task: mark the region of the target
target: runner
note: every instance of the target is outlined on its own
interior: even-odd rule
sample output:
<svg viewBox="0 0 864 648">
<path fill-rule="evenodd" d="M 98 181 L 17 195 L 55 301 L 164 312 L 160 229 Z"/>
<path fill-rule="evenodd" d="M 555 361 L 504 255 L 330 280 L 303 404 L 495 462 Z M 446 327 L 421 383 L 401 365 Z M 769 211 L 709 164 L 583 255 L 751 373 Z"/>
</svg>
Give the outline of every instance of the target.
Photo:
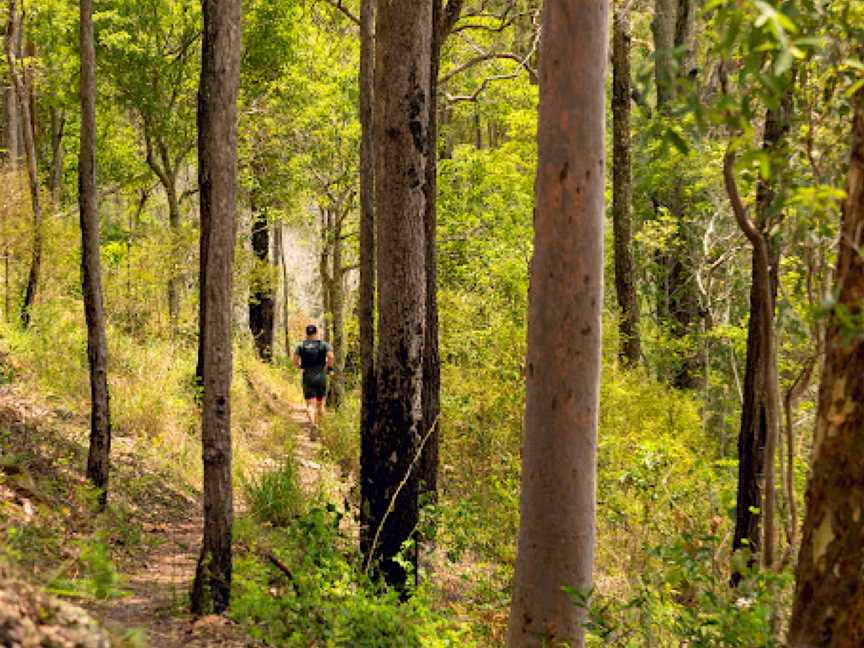
<svg viewBox="0 0 864 648">
<path fill-rule="evenodd" d="M 294 364 L 303 370 L 302 382 L 307 414 L 313 429 L 317 429 L 324 415 L 325 399 L 327 391 L 327 375 L 332 369 L 335 359 L 332 348 L 328 343 L 320 340 L 317 325 L 311 324 L 306 327 L 306 338 L 302 344 L 298 345 L 294 355 Z"/>
</svg>

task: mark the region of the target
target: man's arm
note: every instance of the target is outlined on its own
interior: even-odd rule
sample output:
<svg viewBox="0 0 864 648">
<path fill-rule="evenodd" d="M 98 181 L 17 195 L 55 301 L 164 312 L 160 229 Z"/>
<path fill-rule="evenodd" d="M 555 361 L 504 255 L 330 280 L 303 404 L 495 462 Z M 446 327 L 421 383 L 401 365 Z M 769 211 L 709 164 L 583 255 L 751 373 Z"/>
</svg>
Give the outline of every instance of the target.
<svg viewBox="0 0 864 648">
<path fill-rule="evenodd" d="M 301 368 L 302 361 L 300 356 L 299 354 L 295 352 L 293 356 L 293 360 L 294 364 L 297 368 Z"/>
<path fill-rule="evenodd" d="M 326 358 L 326 365 L 328 369 L 332 369 L 334 365 L 335 361 L 335 356 L 332 350 L 328 350 Z"/>
</svg>

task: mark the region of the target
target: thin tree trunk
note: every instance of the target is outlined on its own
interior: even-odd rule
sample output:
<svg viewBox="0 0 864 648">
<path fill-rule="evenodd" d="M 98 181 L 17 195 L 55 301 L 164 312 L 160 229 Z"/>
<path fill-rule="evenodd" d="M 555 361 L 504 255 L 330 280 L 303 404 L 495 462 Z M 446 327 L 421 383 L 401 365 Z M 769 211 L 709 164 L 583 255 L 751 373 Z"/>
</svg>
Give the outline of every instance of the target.
<svg viewBox="0 0 864 648">
<path fill-rule="evenodd" d="M 361 448 L 361 487 L 364 492 L 375 486 L 368 481 L 372 476 L 365 474 L 374 460 L 372 426 L 375 416 L 376 389 L 375 378 L 375 273 L 376 255 L 374 203 L 375 170 L 373 109 L 374 103 L 374 48 L 375 0 L 361 0 L 360 11 L 360 121 L 361 125 L 360 160 L 360 197 L 359 326 L 361 373 L 361 409 L 360 426 Z M 369 535 L 369 516 L 361 510 L 360 540 L 361 550 L 366 554 L 373 540 Z"/>
<path fill-rule="evenodd" d="M 774 319 L 775 302 L 778 285 L 779 253 L 770 238 L 771 214 L 774 209 L 775 192 L 765 179 L 757 186 L 756 216 L 755 229 L 767 251 L 764 263 L 754 243 L 745 383 L 738 447 L 739 467 L 735 533 L 732 550 L 748 547 L 755 557 L 761 548 L 764 565 L 771 566 L 774 561 L 774 511 L 775 507 L 774 462 L 779 432 L 779 385 L 776 362 Z M 779 110 L 767 111 L 763 139 L 763 152 L 777 157 L 788 130 L 788 99 Z M 764 528 L 760 530 L 764 515 Z"/>
<path fill-rule="evenodd" d="M 286 358 L 291 358 L 293 352 L 291 347 L 289 319 L 289 294 L 288 273 L 285 248 L 284 243 L 284 223 L 279 223 L 276 228 L 278 257 L 281 268 L 283 293 L 282 306 L 283 341 Z"/>
<path fill-rule="evenodd" d="M 10 68 L 10 84 L 5 93 L 6 136 L 7 160 L 10 167 L 17 167 L 21 157 L 21 149 L 19 137 L 19 111 L 16 90 L 16 85 Z M 4 38 L 4 52 L 16 52 L 17 34 L 19 29 L 17 25 L 18 17 L 17 13 L 9 13 Z"/>
<path fill-rule="evenodd" d="M 108 356 L 101 279 L 99 232 L 99 219 L 96 192 L 96 126 L 95 107 L 96 101 L 95 50 L 93 24 L 93 0 L 80 0 L 80 36 L 81 68 L 80 81 L 81 123 L 79 165 L 79 205 L 82 240 L 82 283 L 88 336 L 87 341 L 91 396 L 91 425 L 87 472 L 87 477 L 100 492 L 101 507 L 106 507 L 110 460 L 111 432 L 107 370 Z"/>
<path fill-rule="evenodd" d="M 829 320 L 827 348 L 820 389 L 813 453 L 812 475 L 807 494 L 807 508 L 798 563 L 796 591 L 788 643 L 789 648 L 851 648 L 864 645 L 864 554 L 861 549 L 864 532 L 864 454 L 861 450 L 864 438 L 864 342 L 860 328 L 848 323 L 860 321 L 864 299 L 864 259 L 861 254 L 864 232 L 864 90 L 858 90 L 856 97 L 846 201 L 843 210 L 836 281 L 837 300 Z"/>
<path fill-rule="evenodd" d="M 658 112 L 664 112 L 675 97 L 675 63 L 674 54 L 678 5 L 678 0 L 654 0 L 655 13 L 651 26 L 654 39 L 656 102 Z"/>
<path fill-rule="evenodd" d="M 361 494 L 367 544 L 363 547 L 367 565 L 375 565 L 388 583 L 401 588 L 408 577 L 405 569 L 396 558 L 405 542 L 413 539 L 418 521 L 418 466 L 421 451 L 423 356 L 426 318 L 425 235 L 425 180 L 428 146 L 429 77 L 431 65 L 432 0 L 419 0 L 409 3 L 381 3 L 376 18 L 375 83 L 375 186 L 378 253 L 377 264 L 379 289 L 376 411 L 362 471 Z"/>
<path fill-rule="evenodd" d="M 229 606 L 231 592 L 233 497 L 231 475 L 231 434 L 230 393 L 232 369 L 232 348 L 231 329 L 233 265 L 236 233 L 237 101 L 239 82 L 241 42 L 241 0 L 203 0 L 203 50 L 198 102 L 198 135 L 202 258 L 202 348 L 199 356 L 202 360 L 203 386 L 202 440 L 204 472 L 204 535 L 191 598 L 193 612 L 199 614 L 211 610 L 219 614 Z"/>
<path fill-rule="evenodd" d="M 531 275 L 526 372 L 526 403 L 518 552 L 509 627 L 509 647 L 514 648 L 566 645 L 581 648 L 585 645 L 586 608 L 576 603 L 564 588 L 588 597 L 591 591 L 595 532 L 596 461 L 603 289 L 603 263 L 605 90 L 608 35 L 608 3 L 583 0 L 547 0 L 544 5 L 540 60 L 540 90 L 534 248 Z"/>
<path fill-rule="evenodd" d="M 257 278 L 250 293 L 248 305 L 249 311 L 249 326 L 259 358 L 265 362 L 271 362 L 273 355 L 273 343 L 275 304 L 275 293 L 269 272 L 265 282 Z M 270 225 L 265 211 L 255 204 L 253 199 L 252 212 L 252 231 L 251 240 L 253 253 L 258 260 L 260 266 L 269 269 L 270 265 L 269 257 L 270 251 Z"/>
<path fill-rule="evenodd" d="M 9 18 L 5 43 L 8 66 L 21 116 L 33 215 L 33 236 L 31 262 L 20 317 L 24 328 L 29 327 L 32 307 L 35 300 L 40 274 L 43 238 L 42 231 L 42 214 L 35 142 L 30 111 L 29 94 L 17 70 L 17 64 L 13 44 L 19 41 L 20 22 L 17 18 L 17 0 L 9 0 Z"/>
<path fill-rule="evenodd" d="M 168 283 L 168 304 L 170 327 L 173 334 L 179 330 L 180 306 L 179 248 L 180 244 L 181 213 L 179 199 L 177 195 L 176 178 L 176 169 L 169 172 L 169 182 L 164 185 L 169 209 L 169 224 L 171 239 L 171 257 L 170 264 L 171 272 Z"/>
<path fill-rule="evenodd" d="M 337 409 L 341 406 L 344 399 L 344 378 L 345 356 L 344 333 L 344 271 L 342 258 L 343 254 L 342 225 L 346 214 L 336 212 L 333 218 L 332 266 L 330 288 L 332 315 L 332 344 L 334 351 L 334 372 L 331 377 L 327 402 L 329 407 Z"/>
<path fill-rule="evenodd" d="M 639 331 L 639 306 L 636 288 L 634 267 L 631 213 L 632 187 L 630 117 L 631 93 L 629 0 L 619 0 L 615 7 L 613 37 L 613 89 L 612 100 L 613 122 L 613 221 L 616 295 L 620 311 L 619 333 L 620 337 L 619 357 L 625 365 L 635 367 L 640 363 L 641 347 Z"/>
<path fill-rule="evenodd" d="M 64 111 L 52 106 L 50 110 L 51 124 L 52 159 L 49 180 L 49 190 L 55 210 L 60 205 L 64 160 L 63 138 L 65 130 L 66 119 Z"/>
</svg>

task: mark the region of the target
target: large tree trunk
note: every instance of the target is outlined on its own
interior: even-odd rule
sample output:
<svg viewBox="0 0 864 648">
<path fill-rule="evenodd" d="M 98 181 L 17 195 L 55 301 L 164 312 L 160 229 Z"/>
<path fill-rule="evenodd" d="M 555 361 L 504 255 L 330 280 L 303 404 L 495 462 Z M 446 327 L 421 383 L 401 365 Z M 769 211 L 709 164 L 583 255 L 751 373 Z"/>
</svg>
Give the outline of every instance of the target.
<svg viewBox="0 0 864 648">
<path fill-rule="evenodd" d="M 767 567 L 773 563 L 774 533 L 773 515 L 774 509 L 774 450 L 779 432 L 779 391 L 774 344 L 766 344 L 766 340 L 774 338 L 774 313 L 778 282 L 779 253 L 770 236 L 770 231 L 776 221 L 772 220 L 775 194 L 768 180 L 761 180 L 757 188 L 756 215 L 755 226 L 766 247 L 766 260 L 763 264 L 754 246 L 746 366 L 741 421 L 738 444 L 739 469 L 735 535 L 733 541 L 733 551 L 747 546 L 756 557 L 761 547 Z M 767 110 L 763 140 L 763 150 L 768 156 L 776 157 L 788 130 L 788 103 L 785 99 L 779 110 Z M 760 530 L 763 514 L 765 518 L 764 543 Z"/>
<path fill-rule="evenodd" d="M 273 355 L 273 344 L 275 305 L 275 291 L 269 272 L 265 281 L 257 278 L 250 293 L 248 305 L 249 309 L 249 328 L 254 340 L 258 356 L 265 362 L 271 362 Z M 259 261 L 259 265 L 269 269 L 270 265 L 269 257 L 270 251 L 270 226 L 266 212 L 253 202 L 252 209 L 252 231 L 251 240 L 253 253 Z"/>
<path fill-rule="evenodd" d="M 366 564 L 374 564 L 389 584 L 404 586 L 408 573 L 396 558 L 405 542 L 412 539 L 418 520 L 418 464 L 421 452 L 423 355 L 426 317 L 425 236 L 425 184 L 428 143 L 429 80 L 431 48 L 432 0 L 419 0 L 409 3 L 381 3 L 377 11 L 375 63 L 375 184 L 378 258 L 379 306 L 376 405 L 374 421 L 361 470 L 361 506 Z"/>
<path fill-rule="evenodd" d="M 237 97 L 239 82 L 241 39 L 241 0 L 203 0 L 203 51 L 198 103 L 200 212 L 203 256 L 201 271 L 203 348 L 199 356 L 202 360 L 203 384 L 202 443 L 204 471 L 204 534 L 192 595 L 192 611 L 200 614 L 210 609 L 219 614 L 229 606 L 231 588 L 233 499 L 231 473 L 230 391 L 232 370 L 231 314 L 232 310 L 232 277 L 236 232 Z"/>
<path fill-rule="evenodd" d="M 30 108 L 29 93 L 18 71 L 14 46 L 19 40 L 20 22 L 17 17 L 17 0 L 9 0 L 9 17 L 5 42 L 8 67 L 21 117 L 33 216 L 33 236 L 31 262 L 20 316 L 23 327 L 27 328 L 30 323 L 32 306 L 35 300 L 40 274 L 43 238 L 42 233 L 42 212 L 35 141 Z"/>
<path fill-rule="evenodd" d="M 807 494 L 807 511 L 798 563 L 796 592 L 788 644 L 789 648 L 851 648 L 864 645 L 864 554 L 861 549 L 864 532 L 864 404 L 864 337 L 859 326 L 849 324 L 860 322 L 864 300 L 864 259 L 861 254 L 864 235 L 864 89 L 857 92 L 846 200 L 844 207 L 836 282 L 837 300 L 830 318 L 826 355 L 822 375 L 813 452 L 813 470 Z"/>
<path fill-rule="evenodd" d="M 612 101 L 613 123 L 613 221 L 616 295 L 620 310 L 619 333 L 620 337 L 619 356 L 623 363 L 631 367 L 639 364 L 641 353 L 639 329 L 639 308 L 634 267 L 631 212 L 632 187 L 631 158 L 630 111 L 631 103 L 630 32 L 629 5 L 619 1 L 615 7 L 613 35 L 613 88 Z"/>
<path fill-rule="evenodd" d="M 516 648 L 563 644 L 581 648 L 584 644 L 585 608 L 576 604 L 563 588 L 568 587 L 587 596 L 591 592 L 595 529 L 596 438 L 597 434 L 603 292 L 604 146 L 608 3 L 583 0 L 547 0 L 544 5 L 543 30 L 540 58 L 540 91 L 534 249 L 531 276 L 526 373 L 526 404 L 520 508 L 521 515 L 513 599 L 509 627 L 509 646 Z"/>
<path fill-rule="evenodd" d="M 361 0 L 360 13 L 360 34 L 361 38 L 360 61 L 360 121 L 362 130 L 360 148 L 360 192 L 359 331 L 361 374 L 361 407 L 360 426 L 361 448 L 361 472 L 371 467 L 374 460 L 372 426 L 375 416 L 375 371 L 374 367 L 375 339 L 375 268 L 376 258 L 374 202 L 375 167 L 373 106 L 374 102 L 374 46 L 375 0 Z M 372 542 L 367 518 L 360 528 L 360 544 L 366 551 Z M 361 478 L 361 482 L 365 483 L 367 479 Z"/>
<path fill-rule="evenodd" d="M 80 36 L 81 68 L 80 81 L 81 125 L 79 167 L 79 206 L 82 241 L 82 283 L 88 336 L 87 342 L 91 397 L 91 424 L 87 476 L 100 492 L 100 499 L 103 509 L 107 501 L 111 437 L 107 368 L 108 356 L 101 279 L 99 232 L 99 220 L 96 191 L 96 128 L 95 107 L 96 101 L 95 50 L 92 15 L 93 11 L 93 0 L 80 0 Z"/>
</svg>

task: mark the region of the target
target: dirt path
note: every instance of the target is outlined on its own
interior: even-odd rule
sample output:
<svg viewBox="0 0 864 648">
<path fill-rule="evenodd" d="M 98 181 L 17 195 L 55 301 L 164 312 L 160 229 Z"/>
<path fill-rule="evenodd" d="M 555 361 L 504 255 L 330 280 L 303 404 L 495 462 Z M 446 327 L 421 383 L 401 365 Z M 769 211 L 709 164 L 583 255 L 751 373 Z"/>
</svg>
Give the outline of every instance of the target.
<svg viewBox="0 0 864 648">
<path fill-rule="evenodd" d="M 153 511 L 143 529 L 155 541 L 124 575 L 124 589 L 132 593 L 128 596 L 104 602 L 91 602 L 84 606 L 114 634 L 121 637 L 128 632 L 146 637 L 145 645 L 155 648 L 193 648 L 216 646 L 231 648 L 251 645 L 238 626 L 224 617 L 210 616 L 195 620 L 186 610 L 187 597 L 194 575 L 202 533 L 200 502 L 190 499 L 181 510 Z M 309 491 L 317 484 L 326 468 L 316 461 L 321 443 L 312 439 L 302 406 L 290 405 L 289 418 L 301 428 L 296 438 L 295 451 L 304 490 Z M 238 512 L 242 512 L 242 502 L 238 502 Z"/>
</svg>

